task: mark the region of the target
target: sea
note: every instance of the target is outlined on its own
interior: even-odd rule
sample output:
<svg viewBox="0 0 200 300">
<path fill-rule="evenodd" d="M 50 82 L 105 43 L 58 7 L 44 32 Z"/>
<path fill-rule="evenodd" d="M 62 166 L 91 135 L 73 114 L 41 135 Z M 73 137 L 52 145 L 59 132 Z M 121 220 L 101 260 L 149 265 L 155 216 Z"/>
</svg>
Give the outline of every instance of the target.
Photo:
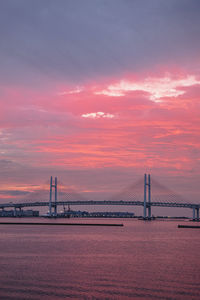
<svg viewBox="0 0 200 300">
<path fill-rule="evenodd" d="M 188 224 L 189 221 L 180 220 L 176 221 L 165 220 L 161 221 L 146 221 L 134 219 L 56 219 L 51 222 L 65 222 L 123 224 L 123 227 L 100 226 L 64 226 L 16 225 L 0 225 L 0 299 L 27 299 L 31 300 L 84 299 L 162 299 L 168 300 L 177 299 L 200 299 L 200 229 L 192 229 L 178 228 L 178 224 Z M 1 218 L 1 222 L 50 222 L 45 219 L 16 219 Z"/>
</svg>

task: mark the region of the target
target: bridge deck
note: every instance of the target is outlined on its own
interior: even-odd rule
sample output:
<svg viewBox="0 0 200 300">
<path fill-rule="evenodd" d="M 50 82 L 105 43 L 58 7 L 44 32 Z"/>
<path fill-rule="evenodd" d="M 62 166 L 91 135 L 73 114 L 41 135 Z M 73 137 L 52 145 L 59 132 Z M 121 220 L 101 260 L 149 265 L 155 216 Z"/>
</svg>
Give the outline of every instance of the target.
<svg viewBox="0 0 200 300">
<path fill-rule="evenodd" d="M 89 201 L 57 201 L 57 205 L 109 205 L 136 206 L 144 206 L 144 202 L 142 201 L 105 201 L 107 200 L 103 201 L 87 200 Z M 45 201 L 32 201 L 34 202 L 24 203 L 8 203 L 0 204 L 0 208 L 2 209 L 7 208 L 11 208 L 36 207 L 40 207 L 49 206 L 49 202 Z M 150 205 L 147 201 L 146 206 L 148 207 L 150 206 L 165 207 L 194 208 L 200 208 L 200 204 L 188 203 L 175 203 L 177 202 L 172 203 L 165 201 L 167 202 L 151 202 Z M 55 206 L 55 202 L 52 202 L 52 207 Z"/>
</svg>

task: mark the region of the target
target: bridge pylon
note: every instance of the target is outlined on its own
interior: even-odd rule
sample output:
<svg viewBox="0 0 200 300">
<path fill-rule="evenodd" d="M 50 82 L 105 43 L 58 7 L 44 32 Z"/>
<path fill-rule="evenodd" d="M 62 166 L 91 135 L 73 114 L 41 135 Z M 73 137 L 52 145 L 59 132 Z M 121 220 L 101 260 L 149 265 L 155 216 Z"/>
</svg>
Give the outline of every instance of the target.
<svg viewBox="0 0 200 300">
<path fill-rule="evenodd" d="M 193 206 L 193 221 L 200 221 L 199 214 L 199 206 Z"/>
<path fill-rule="evenodd" d="M 147 177 L 147 174 L 144 174 L 144 205 L 143 218 L 146 219 L 151 219 L 151 177 L 149 173 Z M 147 214 L 147 208 L 148 210 L 148 217 Z"/>
<path fill-rule="evenodd" d="M 55 177 L 54 182 L 53 184 L 53 178 L 51 175 L 50 180 L 50 190 L 49 207 L 49 216 L 52 217 L 56 217 L 57 215 L 57 177 Z M 54 202 L 52 202 L 52 195 L 53 189 L 52 191 L 53 187 L 55 189 L 54 198 Z M 52 212 L 52 208 L 54 208 L 54 212 Z"/>
</svg>

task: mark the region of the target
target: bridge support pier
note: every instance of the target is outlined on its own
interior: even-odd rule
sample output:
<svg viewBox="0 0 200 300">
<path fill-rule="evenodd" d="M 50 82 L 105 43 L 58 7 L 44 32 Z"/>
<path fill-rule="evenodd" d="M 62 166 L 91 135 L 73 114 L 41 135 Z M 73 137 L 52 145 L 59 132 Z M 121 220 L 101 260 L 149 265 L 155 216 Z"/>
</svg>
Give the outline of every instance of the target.
<svg viewBox="0 0 200 300">
<path fill-rule="evenodd" d="M 149 206 L 148 209 L 148 218 L 151 219 L 151 206 Z"/>
<path fill-rule="evenodd" d="M 191 208 L 193 209 L 193 221 L 200 221 L 199 212 L 200 207 L 199 209 L 199 207 L 195 207 Z"/>
<path fill-rule="evenodd" d="M 193 207 L 193 220 L 195 220 L 195 207 Z"/>
<path fill-rule="evenodd" d="M 198 222 L 199 220 L 199 208 L 196 208 L 196 218 Z"/>
</svg>

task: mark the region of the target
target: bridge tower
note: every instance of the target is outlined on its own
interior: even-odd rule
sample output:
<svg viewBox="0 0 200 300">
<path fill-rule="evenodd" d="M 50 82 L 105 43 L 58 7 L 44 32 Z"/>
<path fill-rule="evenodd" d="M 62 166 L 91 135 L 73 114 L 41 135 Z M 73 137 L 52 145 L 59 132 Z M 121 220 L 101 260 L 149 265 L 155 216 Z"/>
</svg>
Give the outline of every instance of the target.
<svg viewBox="0 0 200 300">
<path fill-rule="evenodd" d="M 200 210 L 199 206 L 195 206 L 197 205 L 193 206 L 193 221 L 200 221 L 199 214 L 199 208 Z"/>
<path fill-rule="evenodd" d="M 147 174 L 144 174 L 144 205 L 143 218 L 146 219 L 151 219 L 151 178 L 149 173 L 147 177 Z M 147 215 L 147 207 L 148 209 L 148 218 Z"/>
<path fill-rule="evenodd" d="M 56 218 L 57 214 L 57 177 L 55 177 L 54 182 L 53 184 L 53 179 L 51 175 L 50 180 L 50 191 L 49 206 L 49 215 L 50 217 L 55 216 Z M 52 190 L 53 192 L 52 188 L 56 189 L 55 190 L 54 197 L 54 201 L 52 204 Z M 54 213 L 52 213 L 52 207 L 54 207 Z"/>
</svg>

